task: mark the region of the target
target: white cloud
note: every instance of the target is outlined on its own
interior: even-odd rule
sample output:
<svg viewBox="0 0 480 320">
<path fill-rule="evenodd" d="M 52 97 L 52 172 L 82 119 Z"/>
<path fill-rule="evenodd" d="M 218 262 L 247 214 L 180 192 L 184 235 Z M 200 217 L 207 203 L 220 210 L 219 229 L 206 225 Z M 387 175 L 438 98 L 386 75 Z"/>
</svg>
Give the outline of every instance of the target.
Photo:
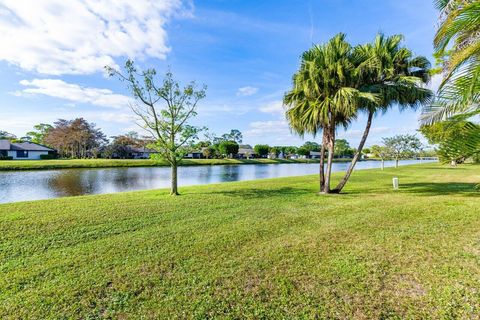
<svg viewBox="0 0 480 320">
<path fill-rule="evenodd" d="M 339 132 L 338 137 L 343 139 L 352 138 L 356 139 L 356 138 L 360 139 L 362 136 L 365 130 L 351 129 L 344 132 Z M 377 127 L 375 128 L 371 128 L 369 132 L 369 136 L 388 133 L 392 131 L 390 127 Z"/>
<path fill-rule="evenodd" d="M 126 96 L 119 94 L 114 94 L 111 90 L 78 86 L 78 84 L 73 84 L 57 79 L 35 79 L 30 81 L 26 80 L 19 81 L 21 85 L 28 87 L 20 91 L 15 92 L 16 95 L 35 94 L 39 94 L 67 100 L 78 103 L 87 103 L 98 106 L 116 108 L 124 108 L 128 106 L 132 99 Z"/>
<path fill-rule="evenodd" d="M 249 96 L 253 95 L 258 92 L 259 89 L 255 87 L 247 86 L 246 87 L 242 87 L 238 89 L 237 94 L 237 96 Z"/>
<path fill-rule="evenodd" d="M 169 50 L 165 25 L 174 14 L 188 14 L 188 10 L 182 4 L 182 0 L 41 0 L 3 0 L 0 4 L 0 38 L 2 45 L 0 52 L 0 59 L 18 66 L 26 70 L 55 75 L 68 74 L 88 74 L 103 70 L 105 65 L 116 66 L 114 59 L 118 57 L 141 58 L 150 57 L 164 59 Z"/>
<path fill-rule="evenodd" d="M 259 108 L 260 111 L 266 113 L 278 114 L 282 114 L 284 113 L 283 102 L 280 100 L 276 100 L 278 101 L 273 101 L 268 103 L 264 105 Z"/>
</svg>

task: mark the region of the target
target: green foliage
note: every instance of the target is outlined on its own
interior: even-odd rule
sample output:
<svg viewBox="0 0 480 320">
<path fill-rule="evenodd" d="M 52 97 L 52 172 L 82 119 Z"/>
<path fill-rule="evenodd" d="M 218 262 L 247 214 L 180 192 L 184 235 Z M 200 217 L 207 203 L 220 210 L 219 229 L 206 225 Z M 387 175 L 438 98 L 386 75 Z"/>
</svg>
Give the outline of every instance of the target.
<svg viewBox="0 0 480 320">
<path fill-rule="evenodd" d="M 344 139 L 337 139 L 335 142 L 335 147 L 334 151 L 335 157 L 343 158 L 346 157 L 352 157 L 354 153 L 354 151 L 350 146 L 348 141 Z"/>
<path fill-rule="evenodd" d="M 422 150 L 422 145 L 419 139 L 414 135 L 406 134 L 404 135 L 398 135 L 391 137 L 382 139 L 386 149 L 390 153 L 390 157 L 395 159 L 395 160 L 412 158 L 417 155 Z"/>
<path fill-rule="evenodd" d="M 239 149 L 239 144 L 234 141 L 223 141 L 218 144 L 218 149 L 221 155 L 228 157 L 232 157 L 232 156 L 237 154 Z"/>
<path fill-rule="evenodd" d="M 54 128 L 52 125 L 48 124 L 41 123 L 34 126 L 34 130 L 26 133 L 26 136 L 27 140 L 36 143 L 45 145 L 46 144 L 45 139 L 50 130 Z"/>
<path fill-rule="evenodd" d="M 1 131 L 0 129 L 0 139 L 9 140 L 14 140 L 18 138 L 13 134 L 10 133 L 6 131 Z"/>
<path fill-rule="evenodd" d="M 55 159 L 58 157 L 54 154 L 42 154 L 41 156 L 40 154 L 40 159 L 43 160 L 50 160 Z"/>
<path fill-rule="evenodd" d="M 237 143 L 238 144 L 242 143 L 242 139 L 243 139 L 242 133 L 238 130 L 237 129 L 233 129 L 229 132 L 231 133 L 223 134 L 220 139 L 222 141 L 233 141 Z"/>
<path fill-rule="evenodd" d="M 270 147 L 267 145 L 266 145 L 259 144 L 254 146 L 254 150 L 257 155 L 261 157 L 267 156 L 269 152 Z"/>
<path fill-rule="evenodd" d="M 309 141 L 307 141 L 302 145 L 302 149 L 303 147 L 308 152 L 312 151 L 316 151 L 316 152 L 320 151 L 321 147 L 318 143 Z"/>
<path fill-rule="evenodd" d="M 437 8 L 441 10 L 440 19 L 440 25 L 437 31 L 434 41 L 436 51 L 434 56 L 443 62 L 443 71 L 444 79 L 439 89 L 434 103 L 424 108 L 422 116 L 422 124 L 431 124 L 445 121 L 451 128 L 460 126 L 459 135 L 446 137 L 441 143 L 440 152 L 441 157 L 453 160 L 462 158 L 466 156 L 474 156 L 478 151 L 480 143 L 480 135 L 477 124 L 470 122 L 475 120 L 474 116 L 480 114 L 480 36 L 480 2 L 476 0 L 436 0 Z"/>
<path fill-rule="evenodd" d="M 155 149 L 159 153 L 152 155 L 168 162 L 172 168 L 171 195 L 177 195 L 177 166 L 188 151 L 190 146 L 198 139 L 198 133 L 206 129 L 190 125 L 189 121 L 197 115 L 197 105 L 206 95 L 206 86 L 198 90 L 194 81 L 183 87 L 174 79 L 172 72 L 167 72 L 162 81 L 157 82 L 155 69 L 149 69 L 145 71 L 138 71 L 130 59 L 124 65 L 125 75 L 107 65 L 106 69 L 110 76 L 117 76 L 121 81 L 125 81 L 137 103 L 131 106 L 134 113 L 139 117 L 142 127 L 149 132 L 154 140 L 148 147 Z"/>
<path fill-rule="evenodd" d="M 371 152 L 374 156 L 383 160 L 387 159 L 392 156 L 392 152 L 388 147 L 384 146 L 377 145 L 373 145 L 371 148 Z"/>
<path fill-rule="evenodd" d="M 182 88 L 179 83 L 175 81 L 171 72 L 167 72 L 162 81 L 156 82 L 156 69 L 150 69 L 143 71 L 138 71 L 133 61 L 129 60 L 124 65 L 125 75 L 110 67 L 106 67 L 110 76 L 117 76 L 121 81 L 125 81 L 133 96 L 139 102 L 132 106 L 132 110 L 141 120 L 142 127 L 149 132 L 155 140 L 150 146 L 159 152 L 160 157 L 175 166 L 183 158 L 187 151 L 185 147 L 197 139 L 198 133 L 205 129 L 189 125 L 188 121 L 197 115 L 196 109 L 198 102 L 206 97 L 206 86 L 198 90 L 193 81 Z"/>
</svg>

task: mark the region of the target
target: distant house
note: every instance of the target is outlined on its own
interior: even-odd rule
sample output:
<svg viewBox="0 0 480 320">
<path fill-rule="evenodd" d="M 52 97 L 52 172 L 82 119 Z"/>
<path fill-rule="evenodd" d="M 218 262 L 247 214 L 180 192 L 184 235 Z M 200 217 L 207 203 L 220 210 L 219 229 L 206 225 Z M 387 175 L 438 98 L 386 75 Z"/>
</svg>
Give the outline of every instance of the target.
<svg viewBox="0 0 480 320">
<path fill-rule="evenodd" d="M 158 153 L 158 151 L 144 147 L 140 147 L 130 146 L 129 149 L 129 157 L 135 159 L 148 159 L 150 158 L 152 154 L 154 154 Z"/>
<path fill-rule="evenodd" d="M 320 157 L 320 152 L 316 151 L 310 151 L 310 155 L 309 153 L 310 158 L 315 159 L 319 159 Z"/>
<path fill-rule="evenodd" d="M 253 148 L 249 145 L 240 145 L 239 148 L 237 155 L 238 158 L 241 159 L 246 159 L 255 158 L 256 156 L 256 154 Z"/>
<path fill-rule="evenodd" d="M 204 151 L 196 150 L 198 151 L 194 151 L 190 152 L 184 156 L 184 158 L 191 159 L 200 159 L 204 157 L 203 152 Z"/>
<path fill-rule="evenodd" d="M 41 159 L 41 155 L 45 155 L 54 154 L 55 150 L 39 144 L 31 142 L 23 142 L 15 143 L 8 140 L 0 140 L 0 157 L 11 157 L 16 160 L 36 160 Z"/>
</svg>

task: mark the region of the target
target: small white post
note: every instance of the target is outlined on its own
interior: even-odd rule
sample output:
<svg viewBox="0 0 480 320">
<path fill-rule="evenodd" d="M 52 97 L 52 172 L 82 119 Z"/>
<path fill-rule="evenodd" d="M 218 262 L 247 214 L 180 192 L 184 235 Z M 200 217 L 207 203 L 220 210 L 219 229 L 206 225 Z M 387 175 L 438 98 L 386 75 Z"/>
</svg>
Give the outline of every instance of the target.
<svg viewBox="0 0 480 320">
<path fill-rule="evenodd" d="M 393 188 L 394 190 L 398 190 L 399 186 L 399 181 L 398 177 L 394 177 L 393 180 Z"/>
</svg>

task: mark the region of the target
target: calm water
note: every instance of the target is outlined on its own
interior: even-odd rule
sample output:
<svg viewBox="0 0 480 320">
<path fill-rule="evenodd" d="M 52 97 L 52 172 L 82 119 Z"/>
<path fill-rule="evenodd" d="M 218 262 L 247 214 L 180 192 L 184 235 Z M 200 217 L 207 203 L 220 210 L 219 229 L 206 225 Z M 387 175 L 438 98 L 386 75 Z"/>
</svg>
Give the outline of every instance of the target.
<svg viewBox="0 0 480 320">
<path fill-rule="evenodd" d="M 54 198 L 90 194 L 98 194 L 137 190 L 152 189 L 169 187 L 170 169 L 166 167 L 138 167 L 134 168 L 75 169 L 31 171 L 0 172 L 0 203 Z M 314 174 L 318 173 L 318 164 L 272 164 L 270 165 L 244 165 L 192 166 L 179 168 L 179 186 L 206 184 L 224 182 Z M 356 169 L 380 168 L 380 161 L 365 161 L 357 163 Z M 333 163 L 333 171 L 343 171 L 347 169 L 348 163 Z M 422 162 L 415 160 L 400 161 L 402 165 Z M 385 166 L 394 166 L 394 161 L 386 161 Z"/>
</svg>

